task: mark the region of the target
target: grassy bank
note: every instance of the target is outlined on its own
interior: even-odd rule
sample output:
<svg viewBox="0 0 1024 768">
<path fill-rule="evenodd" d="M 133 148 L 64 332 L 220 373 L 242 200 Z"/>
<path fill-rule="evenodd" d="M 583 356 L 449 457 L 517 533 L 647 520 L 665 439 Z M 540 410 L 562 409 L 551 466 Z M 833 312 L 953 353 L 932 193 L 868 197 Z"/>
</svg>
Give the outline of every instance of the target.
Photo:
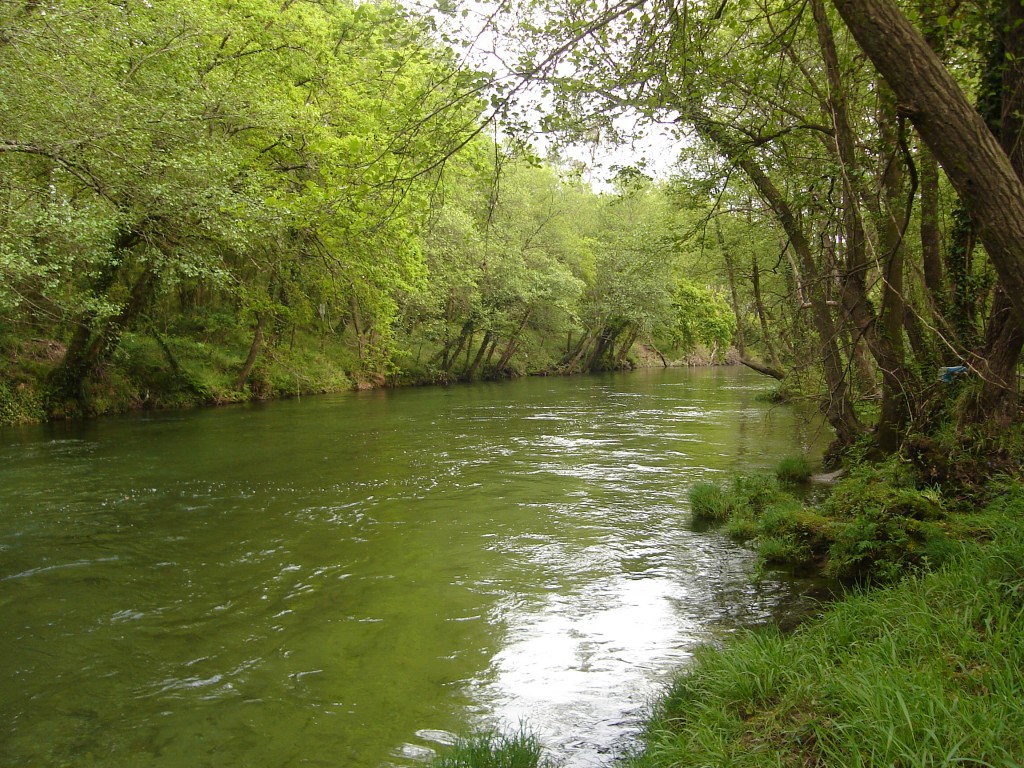
<svg viewBox="0 0 1024 768">
<path fill-rule="evenodd" d="M 235 329 L 211 327 L 204 333 L 125 333 L 110 361 L 84 383 L 82 403 L 62 403 L 51 396 L 49 380 L 65 354 L 65 346 L 55 341 L 41 339 L 19 340 L 6 339 L 0 342 L 0 426 L 65 418 L 95 416 L 141 409 L 190 408 L 336 391 L 356 387 L 360 379 L 351 372 L 358 369 L 358 363 L 342 344 L 300 335 L 292 342 L 264 348 L 244 383 L 238 379 L 247 355 L 249 342 Z"/>
<path fill-rule="evenodd" d="M 799 457 L 782 459 L 774 473 L 737 475 L 722 483 L 698 483 L 691 488 L 690 497 L 693 520 L 703 524 L 720 524 L 726 535 L 757 550 L 762 567 L 785 567 L 797 572 L 819 572 L 847 582 L 889 584 L 914 569 L 944 564 L 957 550 L 956 541 L 974 536 L 979 523 L 970 502 L 944 494 L 937 487 L 921 486 L 913 469 L 897 456 L 883 464 L 854 467 L 847 476 L 827 486 L 813 484 L 809 464 Z"/>
<path fill-rule="evenodd" d="M 804 566 L 812 562 L 873 583 L 870 589 L 859 587 L 789 635 L 772 628 L 739 633 L 720 647 L 703 647 L 654 707 L 637 751 L 620 762 L 626 768 L 809 766 L 1019 766 L 1024 764 L 1024 485 L 1007 480 L 991 483 L 976 503 L 949 500 L 933 489 L 915 489 L 903 469 L 894 464 L 859 471 L 839 483 L 822 505 L 810 506 L 793 499 L 794 482 L 803 482 L 806 472 L 786 481 L 770 475 L 746 476 L 695 491 L 699 501 L 729 526 L 743 521 L 756 547 L 770 541 L 765 562 L 779 549 L 802 552 Z M 481 768 L 506 765 L 486 749 L 460 762 L 438 762 L 439 768 Z M 529 766 L 544 765 L 540 752 Z"/>
<path fill-rule="evenodd" d="M 111 358 L 85 379 L 79 401 L 63 400 L 52 393 L 51 379 L 66 354 L 66 345 L 53 339 L 0 336 L 0 427 L 55 419 L 88 417 L 144 409 L 192 408 L 384 386 L 416 386 L 567 372 L 560 365 L 564 342 L 524 331 L 517 352 L 500 367 L 492 360 L 483 360 L 468 377 L 462 366 L 471 364 L 468 352 L 457 364 L 446 365 L 440 358 L 440 343 L 403 337 L 387 354 L 367 348 L 363 359 L 355 351 L 359 346 L 351 334 L 314 334 L 291 329 L 269 331 L 248 373 L 242 378 L 253 340 L 251 331 L 239 327 L 230 316 L 208 313 L 198 318 L 185 318 L 169 328 L 123 333 Z M 638 343 L 634 354 L 623 360 L 623 367 L 633 368 L 663 364 Z"/>
<path fill-rule="evenodd" d="M 642 750 L 625 763 L 632 768 L 703 766 L 924 766 L 957 765 L 1018 766 L 1024 762 L 1024 492 L 1017 486 L 989 504 L 985 511 L 991 543 L 969 543 L 939 571 L 912 575 L 894 585 L 851 596 L 834 605 L 821 618 L 784 637 L 776 631 L 751 632 L 735 638 L 722 649 L 704 649 L 670 689 L 647 725 Z"/>
</svg>

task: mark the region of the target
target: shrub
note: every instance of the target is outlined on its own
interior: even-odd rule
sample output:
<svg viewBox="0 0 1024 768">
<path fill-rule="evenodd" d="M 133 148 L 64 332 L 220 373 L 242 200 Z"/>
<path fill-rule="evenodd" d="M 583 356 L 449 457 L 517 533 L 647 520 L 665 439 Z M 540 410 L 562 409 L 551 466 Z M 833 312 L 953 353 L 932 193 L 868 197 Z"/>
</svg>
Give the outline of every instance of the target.
<svg viewBox="0 0 1024 768">
<path fill-rule="evenodd" d="M 753 474 L 738 474 L 733 479 L 730 495 L 733 508 L 748 507 L 756 515 L 761 514 L 770 504 L 793 498 L 782 489 L 773 475 L 755 473 Z"/>
<path fill-rule="evenodd" d="M 935 565 L 944 561 L 952 551 L 948 538 L 940 523 L 946 516 L 940 495 L 928 489 L 920 490 L 913 487 L 910 476 L 884 468 L 880 471 L 867 469 L 858 471 L 849 478 L 837 484 L 832 495 L 822 506 L 822 511 L 836 521 L 833 535 L 834 541 L 829 550 L 829 574 L 847 580 L 892 582 L 913 568 L 926 564 Z"/>
<path fill-rule="evenodd" d="M 796 567 L 806 567 L 821 560 L 827 553 L 832 535 L 830 523 L 813 508 L 805 506 L 797 501 L 790 499 L 773 504 L 764 511 L 758 520 L 758 536 L 757 553 L 762 564 L 785 565 Z"/>
<path fill-rule="evenodd" d="M 0 426 L 30 423 L 40 421 L 45 418 L 45 412 L 40 395 L 31 387 L 23 383 L 12 387 L 0 380 Z"/>
</svg>

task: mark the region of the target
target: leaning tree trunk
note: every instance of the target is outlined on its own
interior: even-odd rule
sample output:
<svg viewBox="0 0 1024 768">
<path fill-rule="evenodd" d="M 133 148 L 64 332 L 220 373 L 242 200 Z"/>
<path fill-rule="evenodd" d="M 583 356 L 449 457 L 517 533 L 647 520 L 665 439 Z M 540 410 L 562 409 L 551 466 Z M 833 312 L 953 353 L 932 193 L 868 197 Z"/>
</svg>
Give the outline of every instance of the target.
<svg viewBox="0 0 1024 768">
<path fill-rule="evenodd" d="M 1024 218 L 1024 186 L 1005 152 L 927 42 L 892 0 L 832 0 L 854 37 L 896 94 L 900 112 L 910 118 L 942 166 L 976 226 L 994 267 L 1009 297 L 1018 320 L 1024 321 Z"/>
<path fill-rule="evenodd" d="M 760 283 L 760 274 L 758 261 L 755 255 L 751 262 L 751 284 L 755 303 L 755 307 L 758 318 L 762 336 L 762 342 L 767 350 L 770 367 L 781 372 L 782 367 L 769 327 L 767 310 L 764 303 Z"/>
<path fill-rule="evenodd" d="M 477 372 L 491 342 L 493 334 L 491 330 L 487 329 L 485 333 L 475 356 L 465 372 L 465 379 L 472 380 Z"/>
<path fill-rule="evenodd" d="M 587 365 L 587 370 L 596 372 L 606 370 L 610 367 L 611 361 L 607 360 L 610 350 L 614 351 L 614 345 L 619 336 L 625 328 L 625 324 L 617 323 L 613 325 L 604 324 L 596 339 L 594 348 Z"/>
<path fill-rule="evenodd" d="M 264 342 L 264 333 L 266 313 L 261 313 L 257 318 L 257 323 L 254 332 L 254 336 L 246 359 L 236 378 L 235 385 L 235 389 L 242 390 L 245 386 L 258 358 Z"/>
<path fill-rule="evenodd" d="M 740 308 L 735 270 L 731 252 L 726 243 L 717 217 L 714 221 L 714 227 L 716 238 L 726 266 L 730 289 L 731 303 L 736 323 L 736 329 L 734 335 L 734 344 L 741 358 L 746 357 L 746 350 L 743 325 L 744 321 L 743 314 Z"/>
</svg>

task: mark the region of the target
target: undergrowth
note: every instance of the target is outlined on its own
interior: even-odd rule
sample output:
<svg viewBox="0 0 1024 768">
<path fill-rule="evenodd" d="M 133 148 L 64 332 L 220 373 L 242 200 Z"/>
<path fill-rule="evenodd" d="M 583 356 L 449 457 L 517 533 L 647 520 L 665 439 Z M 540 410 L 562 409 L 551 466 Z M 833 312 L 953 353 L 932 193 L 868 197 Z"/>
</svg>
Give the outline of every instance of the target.
<svg viewBox="0 0 1024 768">
<path fill-rule="evenodd" d="M 945 567 L 931 573 L 912 573 L 897 584 L 849 596 L 788 637 L 769 629 L 738 634 L 722 648 L 702 648 L 694 664 L 673 684 L 650 718 L 640 751 L 625 763 L 631 768 L 706 766 L 922 766 L 960 765 L 1019 766 L 1024 758 L 1024 562 L 1024 489 L 1017 485 L 983 510 L 992 544 L 960 543 Z"/>
<path fill-rule="evenodd" d="M 246 357 L 249 342 L 237 332 L 217 326 L 204 335 L 189 336 L 175 328 L 124 333 L 110 360 L 98 368 L 83 383 L 83 404 L 63 403 L 53 398 L 46 383 L 49 376 L 59 365 L 65 350 L 58 342 L 0 343 L 0 426 L 79 416 L 92 416 L 138 409 L 155 409 L 203 406 L 340 391 L 353 388 L 361 364 L 335 339 L 323 344 L 310 335 L 264 344 L 257 362 L 244 385 L 238 386 L 238 374 Z"/>
<path fill-rule="evenodd" d="M 689 494 L 694 521 L 722 524 L 725 534 L 756 549 L 761 566 L 784 566 L 798 572 L 817 571 L 844 581 L 862 583 L 891 583 L 914 568 L 928 568 L 945 562 L 955 551 L 955 539 L 962 535 L 962 504 L 948 499 L 935 487 L 922 486 L 911 467 L 897 458 L 881 464 L 859 467 L 833 485 L 828 496 L 819 503 L 809 503 L 797 495 L 810 473 L 809 463 L 785 458 L 773 474 L 737 475 L 724 484 L 701 483 L 693 486 Z"/>
</svg>

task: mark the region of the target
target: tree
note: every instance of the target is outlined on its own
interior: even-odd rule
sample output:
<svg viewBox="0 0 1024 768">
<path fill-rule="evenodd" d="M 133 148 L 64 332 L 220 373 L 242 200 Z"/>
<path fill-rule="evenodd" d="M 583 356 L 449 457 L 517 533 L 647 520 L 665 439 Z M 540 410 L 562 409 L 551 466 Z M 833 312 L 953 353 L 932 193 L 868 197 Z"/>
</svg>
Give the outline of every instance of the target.
<svg viewBox="0 0 1024 768">
<path fill-rule="evenodd" d="M 924 113 L 908 107 L 906 89 L 929 79 L 914 61 L 895 76 L 904 78 L 900 87 L 879 76 L 837 26 L 822 0 L 797 5 L 748 0 L 679 10 L 673 3 L 614 3 L 597 8 L 575 0 L 533 0 L 520 9 L 523 45 L 519 71 L 548 83 L 560 110 L 550 124 L 578 137 L 596 126 L 607 135 L 616 136 L 615 116 L 632 113 L 654 120 L 675 120 L 686 135 L 723 157 L 718 178 L 707 189 L 719 202 L 751 187 L 774 222 L 792 266 L 791 316 L 798 307 L 812 320 L 824 382 L 823 406 L 842 443 L 848 444 L 865 433 L 853 405 L 880 390 L 881 414 L 873 434 L 879 451 L 898 450 L 910 426 L 925 416 L 939 344 L 973 361 L 1002 395 L 1010 394 L 1006 372 L 1016 365 L 1017 335 L 995 306 L 984 345 L 972 333 L 950 334 L 957 320 L 951 309 L 967 308 L 969 326 L 988 317 L 991 295 L 983 255 L 972 260 L 969 236 L 963 238 L 963 259 L 949 258 L 943 270 L 938 201 L 946 180 L 934 171 L 934 156 L 945 165 L 969 144 L 1000 153 L 968 107 L 964 124 L 973 131 L 945 152 L 936 146 L 926 155 L 905 126 L 908 116 L 918 124 Z M 1006 185 L 1000 193 L 966 203 L 988 250 L 1003 248 L 992 260 L 1005 291 L 1018 299 L 1023 267 L 1012 257 L 1021 229 L 1019 184 L 1004 161 L 984 184 Z M 1000 22 L 985 9 L 975 14 L 975 37 L 949 38 L 960 60 L 978 59 L 987 30 L 1003 26 L 1006 56 L 998 71 L 1015 78 L 1019 7 L 1017 3 Z M 835 7 L 864 10 L 864 37 L 883 50 L 893 68 L 901 68 L 909 44 L 878 23 L 872 1 L 838 0 Z M 977 161 L 960 183 L 946 170 L 963 197 L 983 182 Z M 1002 126 L 1021 110 L 1012 103 L 1018 89 L 1003 87 Z M 722 255 L 734 289 L 738 272 L 730 254 Z M 941 108 L 944 91 L 933 89 L 930 105 Z M 1002 138 L 1007 147 L 1019 144 L 1020 130 Z M 739 289 L 734 291 L 734 313 L 742 320 Z M 946 87 L 956 88 L 951 76 L 937 63 Z M 941 10 L 922 13 L 940 27 Z M 975 74 L 961 64 L 959 74 L 968 80 Z M 1008 233 L 1002 245 L 992 226 Z M 910 237 L 919 223 L 920 240 Z"/>
<path fill-rule="evenodd" d="M 90 383 L 100 379 L 126 331 L 153 332 L 159 303 L 168 311 L 177 297 L 185 305 L 201 294 L 231 306 L 252 339 L 236 383 L 245 386 L 263 349 L 318 316 L 347 314 L 363 366 L 384 368 L 399 296 L 423 276 L 418 228 L 425 214 L 427 197 L 446 160 L 480 130 L 479 75 L 457 69 L 452 53 L 434 44 L 428 22 L 390 4 L 360 5 L 342 1 L 311 4 L 254 0 L 226 5 L 213 1 L 105 4 L 63 0 L 45 6 L 4 4 L 0 48 L 0 160 L 5 228 L 0 238 L 0 308 L 23 323 L 51 326 L 68 343 L 64 360 L 51 379 L 54 411 L 89 410 Z"/>
<path fill-rule="evenodd" d="M 853 35 L 883 76 L 896 95 L 900 111 L 911 120 L 945 171 L 971 216 L 1019 320 L 1024 323 L 1024 218 L 1024 185 L 1003 148 L 924 38 L 891 0 L 832 0 Z"/>
</svg>

